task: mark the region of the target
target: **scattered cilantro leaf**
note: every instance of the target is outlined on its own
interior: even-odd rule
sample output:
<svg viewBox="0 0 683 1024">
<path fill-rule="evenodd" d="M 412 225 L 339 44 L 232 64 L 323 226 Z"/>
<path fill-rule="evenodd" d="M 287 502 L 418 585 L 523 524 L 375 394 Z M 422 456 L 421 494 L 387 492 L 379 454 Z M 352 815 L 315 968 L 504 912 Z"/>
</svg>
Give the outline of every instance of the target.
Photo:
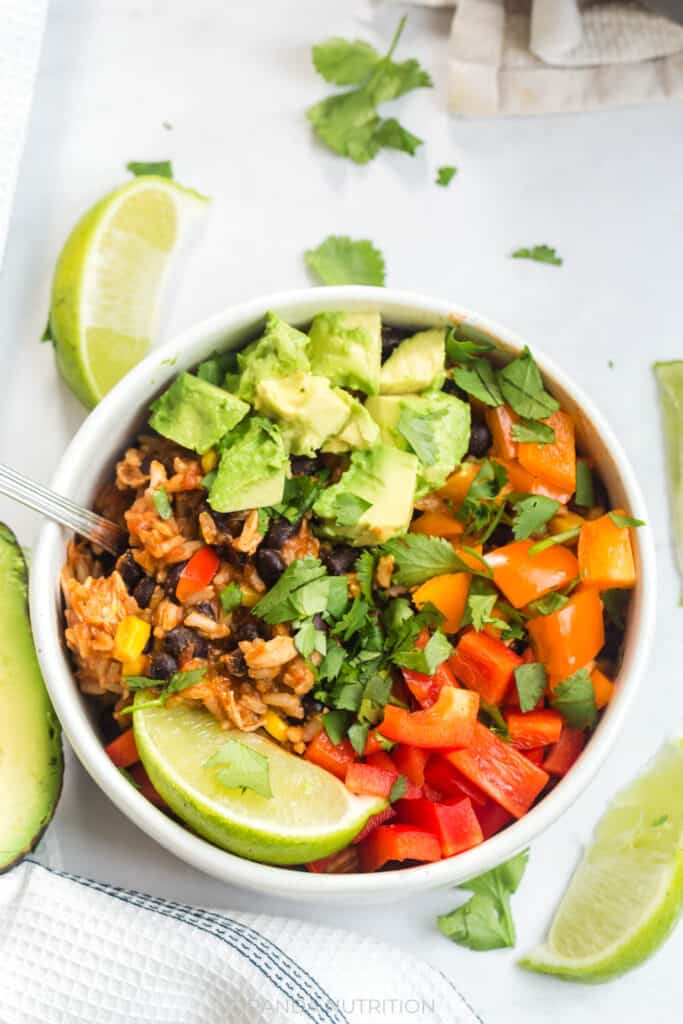
<svg viewBox="0 0 683 1024">
<path fill-rule="evenodd" d="M 474 894 L 466 903 L 447 914 L 437 917 L 439 929 L 446 937 L 458 944 L 477 951 L 513 947 L 516 938 L 510 905 L 510 897 L 518 888 L 528 860 L 528 851 L 524 851 L 509 861 L 460 886 Z"/>
<path fill-rule="evenodd" d="M 167 520 L 173 515 L 173 511 L 166 489 L 162 487 L 152 491 L 152 500 L 158 515 L 163 520 Z"/>
<path fill-rule="evenodd" d="M 601 597 L 606 614 L 610 622 L 617 628 L 623 631 L 626 625 L 626 612 L 629 602 L 630 596 L 628 590 L 616 589 L 610 589 L 602 592 Z"/>
<path fill-rule="evenodd" d="M 544 532 L 547 524 L 557 512 L 560 506 L 558 502 L 543 495 L 524 495 L 514 499 L 513 534 L 516 540 L 528 539 L 532 534 Z"/>
<path fill-rule="evenodd" d="M 521 443 L 554 444 L 556 440 L 555 432 L 553 428 L 539 420 L 521 419 L 512 425 L 511 434 L 513 440 Z"/>
<path fill-rule="evenodd" d="M 408 781 L 406 775 L 399 775 L 392 785 L 389 795 L 389 802 L 392 804 L 403 797 L 407 791 L 408 785 Z"/>
<path fill-rule="evenodd" d="M 486 572 L 474 569 L 459 556 L 447 540 L 418 534 L 408 534 L 401 537 L 391 539 L 382 546 L 381 551 L 394 557 L 395 565 L 393 580 L 397 585 L 411 587 L 417 585 L 434 576 L 448 573 L 463 572 L 478 575 L 490 575 L 490 571 Z"/>
<path fill-rule="evenodd" d="M 282 501 L 269 509 L 270 515 L 280 516 L 286 519 L 291 523 L 296 523 L 313 505 L 324 488 L 330 476 L 328 469 L 319 472 L 314 476 L 297 475 L 286 479 L 284 489 Z"/>
<path fill-rule="evenodd" d="M 472 625 L 476 631 L 481 631 L 485 625 L 493 622 L 492 613 L 499 598 L 499 594 L 496 588 L 490 581 L 480 578 L 474 578 L 471 583 L 461 626 Z"/>
<path fill-rule="evenodd" d="M 545 244 L 529 247 L 519 248 L 511 254 L 512 258 L 521 259 L 528 259 L 548 264 L 559 266 L 563 263 L 562 258 L 558 257 L 555 249 Z"/>
<path fill-rule="evenodd" d="M 442 187 L 447 187 L 451 182 L 457 173 L 457 167 L 450 165 L 444 165 L 438 168 L 435 183 Z"/>
<path fill-rule="evenodd" d="M 403 404 L 400 411 L 397 427 L 398 432 L 403 436 L 419 459 L 426 466 L 432 465 L 439 459 L 439 449 L 435 435 L 434 421 L 443 417 L 446 413 L 445 409 L 425 415 L 414 411 Z"/>
<path fill-rule="evenodd" d="M 474 478 L 466 495 L 466 499 L 490 499 L 498 497 L 508 478 L 506 468 L 496 461 L 484 459 L 477 474 Z"/>
<path fill-rule="evenodd" d="M 134 691 L 151 687 L 159 686 L 159 681 L 148 677 L 140 676 L 129 676 L 123 675 L 123 681 L 126 687 L 130 691 Z"/>
<path fill-rule="evenodd" d="M 438 628 L 432 635 L 423 649 L 415 648 L 410 651 L 398 651 L 393 654 L 393 661 L 405 668 L 431 676 L 436 670 L 452 653 L 452 646 L 442 631 Z"/>
<path fill-rule="evenodd" d="M 514 673 L 521 712 L 527 712 L 533 710 L 545 691 L 547 683 L 547 675 L 544 665 L 539 662 L 535 662 L 518 666 Z"/>
<path fill-rule="evenodd" d="M 559 403 L 545 390 L 539 369 L 529 349 L 525 347 L 521 355 L 497 371 L 497 380 L 504 399 L 521 418 L 532 420 L 546 419 L 559 409 Z"/>
<path fill-rule="evenodd" d="M 338 37 L 332 37 L 312 48 L 312 57 L 315 68 L 326 81 L 342 86 L 362 84 L 383 57 L 371 44 L 359 39 L 351 41 Z"/>
<path fill-rule="evenodd" d="M 589 508 L 595 505 L 595 492 L 592 473 L 587 463 L 584 459 L 578 459 L 576 465 L 576 487 L 574 499 L 575 504 L 583 508 Z"/>
<path fill-rule="evenodd" d="M 469 362 L 483 354 L 495 350 L 495 345 L 484 333 L 473 327 L 461 324 L 457 325 L 452 324 L 447 327 L 445 343 L 447 355 L 451 363 Z"/>
<path fill-rule="evenodd" d="M 295 635 L 294 639 L 295 647 L 304 658 L 309 658 L 313 652 L 318 652 L 321 656 L 325 655 L 327 648 L 327 635 L 324 631 L 317 628 L 312 620 L 308 620 L 304 622 Z"/>
<path fill-rule="evenodd" d="M 277 582 L 251 610 L 254 614 L 271 624 L 287 621 L 316 612 L 302 612 L 300 590 L 320 581 L 326 576 L 326 570 L 318 558 L 307 556 L 291 563 Z"/>
<path fill-rule="evenodd" d="M 479 711 L 480 718 L 493 734 L 498 736 L 506 742 L 510 742 L 510 736 L 508 726 L 501 709 L 495 704 L 480 700 Z"/>
<path fill-rule="evenodd" d="M 551 592 L 532 602 L 527 605 L 527 611 L 530 616 L 552 614 L 565 606 L 568 602 L 569 598 L 563 594 L 558 592 Z"/>
<path fill-rule="evenodd" d="M 350 607 L 334 627 L 334 633 L 342 638 L 342 640 L 347 641 L 358 632 L 361 630 L 367 619 L 369 611 L 369 607 L 366 601 L 359 597 L 355 597 Z"/>
<path fill-rule="evenodd" d="M 363 756 L 366 747 L 369 728 L 368 724 L 363 724 L 359 722 L 355 722 L 348 728 L 348 738 L 354 750 L 359 756 Z"/>
<path fill-rule="evenodd" d="M 259 508 L 257 512 L 257 532 L 263 537 L 267 532 L 270 521 L 270 516 L 268 512 L 265 508 Z"/>
<path fill-rule="evenodd" d="M 651 827 L 660 827 L 665 824 L 669 821 L 669 814 L 664 814 L 652 820 Z"/>
<path fill-rule="evenodd" d="M 636 528 L 646 525 L 644 521 L 624 514 L 612 511 L 608 513 L 609 517 L 618 528 Z"/>
<path fill-rule="evenodd" d="M 396 118 L 390 118 L 381 122 L 374 137 L 380 147 L 395 149 L 413 155 L 422 143 L 421 139 L 404 128 Z"/>
<path fill-rule="evenodd" d="M 587 669 L 581 669 L 555 687 L 551 702 L 552 706 L 561 713 L 568 725 L 574 728 L 581 729 L 594 726 L 597 716 L 593 684 Z"/>
<path fill-rule="evenodd" d="M 357 284 L 385 286 L 385 264 L 383 255 L 370 240 L 354 240 L 347 236 L 330 235 L 316 248 L 305 251 L 305 261 L 310 271 L 325 285 Z"/>
<path fill-rule="evenodd" d="M 333 638 L 328 638 L 327 647 L 327 651 L 318 669 L 319 677 L 324 680 L 333 681 L 337 678 L 342 667 L 346 659 L 346 653 L 344 648 Z"/>
<path fill-rule="evenodd" d="M 330 740 L 334 745 L 338 745 L 346 736 L 351 717 L 349 713 L 340 709 L 332 709 L 322 716 L 322 720 L 323 726 Z"/>
<path fill-rule="evenodd" d="M 368 549 L 364 549 L 356 561 L 355 566 L 355 570 L 359 586 L 363 597 L 369 605 L 374 605 L 373 586 L 374 575 L 377 559 L 376 555 Z"/>
<path fill-rule="evenodd" d="M 580 527 L 574 527 L 572 528 L 544 539 L 534 544 L 528 551 L 528 555 L 532 557 L 553 546 L 565 543 L 578 537 L 580 533 Z"/>
<path fill-rule="evenodd" d="M 168 160 L 162 161 L 132 161 L 126 164 L 126 169 L 135 176 L 154 175 L 166 178 L 173 179 L 172 163 Z"/>
<path fill-rule="evenodd" d="M 495 407 L 504 404 L 504 399 L 491 363 L 484 359 L 475 358 L 463 365 L 456 365 L 451 372 L 454 382 L 465 391 L 488 406 Z"/>
<path fill-rule="evenodd" d="M 248 789 L 265 798 L 271 798 L 273 794 L 270 783 L 268 758 L 261 754 L 245 743 L 234 739 L 228 739 L 205 763 L 204 768 L 221 768 L 216 774 L 216 780 L 226 788 L 237 788 L 243 792 Z"/>
<path fill-rule="evenodd" d="M 219 597 L 222 609 L 225 613 L 229 613 L 242 604 L 242 592 L 240 586 L 235 582 L 231 582 L 219 591 Z"/>
<path fill-rule="evenodd" d="M 335 516 L 337 523 L 341 526 L 355 526 L 361 517 L 372 504 L 368 501 L 356 495 L 346 492 L 342 492 L 337 495 L 334 506 L 335 510 Z"/>
<path fill-rule="evenodd" d="M 177 693 L 197 684 L 203 680 L 206 675 L 206 668 L 198 668 L 184 671 L 179 671 L 173 674 L 162 695 L 165 698 L 172 694 Z"/>
</svg>

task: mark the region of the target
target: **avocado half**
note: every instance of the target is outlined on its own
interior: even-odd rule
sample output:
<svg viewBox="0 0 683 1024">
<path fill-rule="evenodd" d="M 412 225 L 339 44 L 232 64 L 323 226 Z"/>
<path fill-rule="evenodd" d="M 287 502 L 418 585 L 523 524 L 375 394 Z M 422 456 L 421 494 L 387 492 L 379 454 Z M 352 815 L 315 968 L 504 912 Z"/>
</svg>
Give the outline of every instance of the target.
<svg viewBox="0 0 683 1024">
<path fill-rule="evenodd" d="M 63 772 L 63 762 L 60 727 L 47 695 L 37 659 L 30 626 L 27 601 L 27 568 L 22 552 L 13 533 L 7 526 L 0 524 L 0 873 L 10 868 L 34 848 L 52 817 L 61 791 Z"/>
</svg>

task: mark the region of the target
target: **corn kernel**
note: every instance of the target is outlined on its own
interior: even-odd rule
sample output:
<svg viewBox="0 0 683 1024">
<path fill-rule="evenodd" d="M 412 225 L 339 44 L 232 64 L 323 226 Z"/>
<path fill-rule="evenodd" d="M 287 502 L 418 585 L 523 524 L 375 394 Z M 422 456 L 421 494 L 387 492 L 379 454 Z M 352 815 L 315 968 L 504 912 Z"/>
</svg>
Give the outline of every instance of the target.
<svg viewBox="0 0 683 1024">
<path fill-rule="evenodd" d="M 118 625 L 115 636 L 114 643 L 113 657 L 122 662 L 134 662 L 142 653 L 149 639 L 151 631 L 150 624 L 135 616 L 125 616 Z"/>
<path fill-rule="evenodd" d="M 122 662 L 122 676 L 144 676 L 147 665 L 147 657 L 144 655 L 140 655 L 136 658 Z"/>
<path fill-rule="evenodd" d="M 242 597 L 242 604 L 244 607 L 251 608 L 261 599 L 262 595 L 257 591 L 247 585 L 241 585 Z"/>
<path fill-rule="evenodd" d="M 277 714 L 271 710 L 268 710 L 265 717 L 264 726 L 267 732 L 275 739 L 279 742 L 283 742 L 285 740 L 288 728 L 286 722 Z"/>
<path fill-rule="evenodd" d="M 201 464 L 203 472 L 207 474 L 213 470 L 217 464 L 218 458 L 217 453 L 215 448 L 209 448 L 201 457 Z"/>
</svg>

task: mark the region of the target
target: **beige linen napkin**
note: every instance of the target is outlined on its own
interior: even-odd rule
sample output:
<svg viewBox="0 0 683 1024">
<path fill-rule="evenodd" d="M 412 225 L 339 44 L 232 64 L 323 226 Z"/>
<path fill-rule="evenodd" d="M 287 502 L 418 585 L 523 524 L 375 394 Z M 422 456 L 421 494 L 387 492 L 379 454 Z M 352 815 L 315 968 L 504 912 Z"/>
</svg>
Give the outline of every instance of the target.
<svg viewBox="0 0 683 1024">
<path fill-rule="evenodd" d="M 449 49 L 449 104 L 454 111 L 470 115 L 523 114 L 586 110 L 683 96 L 683 26 L 647 10 L 638 3 L 621 0 L 458 0 L 453 20 Z M 415 0 L 429 6 L 455 7 L 454 0 Z"/>
</svg>

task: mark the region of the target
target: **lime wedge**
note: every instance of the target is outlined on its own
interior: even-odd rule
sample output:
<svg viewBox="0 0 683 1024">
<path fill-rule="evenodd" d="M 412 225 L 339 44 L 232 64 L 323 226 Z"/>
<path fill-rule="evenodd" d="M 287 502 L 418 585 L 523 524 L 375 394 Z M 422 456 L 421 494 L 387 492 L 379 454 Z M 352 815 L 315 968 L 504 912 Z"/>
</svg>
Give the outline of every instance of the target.
<svg viewBox="0 0 683 1024">
<path fill-rule="evenodd" d="M 183 704 L 172 707 L 149 707 L 133 713 L 135 736 L 139 754 L 154 786 L 177 815 L 197 833 L 217 845 L 249 859 L 280 865 L 298 864 L 324 857 L 345 847 L 360 830 L 370 816 L 386 806 L 386 802 L 375 797 L 356 797 L 334 776 L 302 758 L 292 755 L 259 733 L 227 731 L 203 709 Z M 239 741 L 269 759 L 270 799 L 250 790 L 228 789 L 219 783 L 216 771 L 205 763 L 230 739 Z M 138 691 L 136 704 L 150 699 L 149 691 Z"/>
<path fill-rule="evenodd" d="M 683 740 L 666 744 L 646 771 L 615 798 L 596 828 L 594 841 L 585 854 L 556 913 L 547 941 L 527 954 L 519 963 L 528 969 L 582 982 L 604 982 L 642 963 L 663 943 L 683 911 Z"/>
<path fill-rule="evenodd" d="M 676 556 L 680 575 L 683 577 L 683 360 L 660 362 L 653 364 L 658 383 L 661 403 L 669 482 L 671 512 Z"/>
<path fill-rule="evenodd" d="M 166 178 L 144 175 L 111 192 L 87 212 L 72 231 L 58 259 L 52 285 L 49 327 L 60 371 L 72 391 L 88 407 L 94 406 L 113 385 L 146 354 L 157 329 L 160 299 L 173 257 L 187 235 L 188 229 L 205 207 L 208 200 Z"/>
</svg>

